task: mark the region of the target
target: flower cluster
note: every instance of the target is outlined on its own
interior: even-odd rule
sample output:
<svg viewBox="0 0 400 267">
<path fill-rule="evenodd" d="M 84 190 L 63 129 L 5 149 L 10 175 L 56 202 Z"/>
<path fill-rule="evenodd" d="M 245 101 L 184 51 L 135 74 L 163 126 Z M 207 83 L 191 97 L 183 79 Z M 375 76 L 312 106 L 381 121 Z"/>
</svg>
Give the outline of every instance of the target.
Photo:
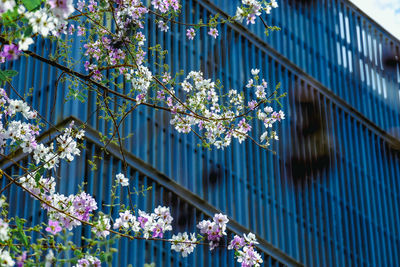
<svg viewBox="0 0 400 267">
<path fill-rule="evenodd" d="M 50 34 L 57 35 L 60 28 L 62 22 L 56 17 L 49 12 L 49 10 L 43 8 L 33 12 L 25 12 L 24 15 L 29 21 L 29 23 L 32 27 L 33 33 L 37 33 L 43 36 L 43 37 L 47 37 Z"/>
<path fill-rule="evenodd" d="M 245 90 L 249 90 L 250 100 L 236 89 L 223 90 L 220 84 L 204 77 L 202 72 L 191 71 L 180 85 L 185 97 L 179 99 L 174 90 L 179 72 L 171 79 L 171 68 L 157 63 L 160 71 L 153 75 L 146 65 L 146 47 L 162 60 L 167 52 L 159 45 L 149 48 L 145 45 L 146 37 L 141 31 L 148 20 L 146 14 L 150 12 L 156 15 L 155 21 L 161 31 L 169 31 L 170 18 L 178 15 L 180 7 L 179 0 L 117 0 L 111 1 L 79 0 L 76 9 L 84 14 L 69 18 L 75 9 L 72 0 L 46 0 L 36 7 L 27 11 L 23 5 L 17 6 L 22 1 L 10 0 L 0 0 L 0 15 L 11 10 L 26 28 L 18 28 L 7 44 L 3 45 L 0 54 L 0 62 L 16 59 L 35 42 L 31 39 L 38 35 L 49 37 L 75 33 L 75 25 L 68 25 L 69 19 L 83 22 L 77 26 L 77 34 L 84 43 L 85 70 L 89 73 L 89 78 L 105 85 L 112 84 L 119 88 L 123 87 L 110 79 L 123 76 L 125 82 L 131 82 L 133 88 L 126 96 L 135 98 L 138 104 L 151 100 L 172 112 L 171 123 L 177 131 L 185 133 L 198 130 L 205 134 L 201 138 L 205 144 L 221 148 L 229 146 L 234 138 L 240 143 L 249 137 L 252 127 L 250 123 L 252 119 L 259 119 L 267 129 L 259 138 L 266 147 L 271 139 L 278 140 L 276 132 L 268 129 L 285 118 L 285 114 L 263 104 L 272 102 L 267 96 L 268 82 L 259 79 L 259 69 L 250 70 L 253 78 L 249 80 Z M 71 230 L 85 222 L 93 226 L 90 230 L 99 238 L 107 238 L 114 229 L 136 237 L 151 238 L 164 238 L 167 231 L 172 231 L 172 218 L 169 207 L 157 206 L 152 214 L 139 210 L 136 214 L 123 206 L 115 220 L 100 212 L 96 219 L 92 219 L 98 207 L 94 197 L 84 192 L 72 195 L 64 195 L 56 192 L 56 179 L 50 175 L 62 160 L 71 161 L 81 153 L 76 139 L 82 139 L 85 132 L 76 130 L 72 123 L 48 145 L 37 140 L 40 130 L 36 114 L 25 101 L 9 99 L 4 90 L 0 88 L 0 152 L 18 149 L 30 154 L 37 166 L 33 163 L 29 168 L 30 173 L 15 179 L 16 184 L 43 201 L 41 206 L 48 214 L 47 232 L 55 236 L 64 229 Z M 185 257 L 192 253 L 199 242 L 209 240 L 210 250 L 215 249 L 226 235 L 227 215 L 215 214 L 212 220 L 202 220 L 197 226 L 203 236 L 196 238 L 195 233 L 178 233 L 170 239 L 172 250 L 179 252 Z M 235 250 L 238 262 L 245 267 L 261 265 L 262 259 L 255 249 L 257 242 L 254 234 L 250 233 L 241 237 L 236 235 L 227 248 Z M 257 16 L 278 6 L 276 0 L 243 0 L 234 18 L 239 21 L 246 19 L 247 24 L 254 24 Z M 218 25 L 233 20 L 219 20 L 217 15 L 208 22 L 187 28 L 186 37 L 193 41 L 197 28 L 206 27 L 208 35 L 216 39 L 220 34 L 217 29 Z M 77 261 L 77 266 L 100 266 L 101 262 L 94 256 L 87 255 Z M 13 231 L 9 230 L 7 221 L 0 219 L 0 241 L 7 241 Z M 0 265 L 10 266 L 15 264 L 8 251 L 0 250 Z M 129 179 L 120 173 L 115 177 L 120 186 L 129 186 Z M 50 249 L 45 264 L 57 261 Z M 27 257 L 26 252 L 16 259 L 22 265 Z M 115 24 L 108 19 L 106 24 L 101 23 L 104 17 L 113 19 Z M 85 22 L 86 18 L 91 20 L 89 28 Z M 103 16 L 108 12 L 113 16 Z"/>
<path fill-rule="evenodd" d="M 191 233 L 190 236 L 185 232 L 183 234 L 181 233 L 176 234 L 178 235 L 173 235 L 171 239 L 170 238 L 171 244 L 171 249 L 182 254 L 182 257 L 186 257 L 193 252 L 195 247 L 196 247 L 197 241 L 195 234 L 196 233 Z"/>
<path fill-rule="evenodd" d="M 116 229 L 123 230 L 127 232 L 131 231 L 136 234 L 141 232 L 146 239 L 151 238 L 163 238 L 165 232 L 173 230 L 171 224 L 173 219 L 171 215 L 168 207 L 157 206 L 159 207 L 155 208 L 153 213 L 149 214 L 143 211 L 139 210 L 138 213 L 138 217 L 132 214 L 130 210 L 121 211 L 118 218 L 114 221 L 113 228 Z M 107 226 L 104 230 L 108 230 Z"/>
<path fill-rule="evenodd" d="M 95 210 L 97 210 L 97 204 L 93 197 L 84 192 L 74 195 L 65 196 L 65 195 L 55 192 L 56 183 L 54 177 L 47 178 L 41 177 L 39 173 L 34 172 L 20 178 L 19 180 L 24 189 L 35 195 L 41 199 L 45 200 L 48 204 L 44 203 L 41 206 L 48 211 L 49 221 L 47 231 L 53 234 L 60 232 L 64 228 L 70 230 L 74 227 L 81 225 L 81 221 L 89 221 L 90 217 Z M 37 174 L 41 178 L 37 179 Z"/>
<path fill-rule="evenodd" d="M 80 151 L 77 146 L 77 142 L 74 138 L 82 139 L 84 134 L 82 130 L 76 133 L 73 129 L 73 121 L 69 127 L 64 130 L 64 134 L 56 138 L 57 146 L 57 151 L 53 146 L 53 142 L 48 146 L 42 144 L 36 145 L 36 146 L 33 152 L 33 157 L 38 165 L 41 161 L 44 165 L 44 168 L 48 169 L 52 169 L 57 167 L 60 159 L 67 159 L 68 161 L 72 161 L 76 155 L 80 155 Z"/>
<path fill-rule="evenodd" d="M 170 10 L 178 11 L 179 9 L 179 1 L 177 0 L 152 0 L 151 3 L 155 10 L 159 10 L 162 13 L 166 13 Z"/>
<path fill-rule="evenodd" d="M 271 128 L 274 123 L 278 121 L 280 122 L 283 119 L 285 119 L 285 115 L 283 111 L 281 109 L 279 112 L 273 111 L 272 107 L 268 107 L 264 108 L 265 113 L 259 110 L 257 113 L 257 116 L 259 120 L 263 121 L 264 124 L 266 128 Z M 279 137 L 275 131 L 270 131 L 272 132 L 265 131 L 260 137 L 260 141 L 265 143 L 268 147 L 270 145 L 269 140 L 279 140 Z"/>
<path fill-rule="evenodd" d="M 163 238 L 165 232 L 173 230 L 171 224 L 173 219 L 170 213 L 169 207 L 157 206 L 159 207 L 155 208 L 153 213 L 149 214 L 143 211 L 139 210 L 139 216 L 137 219 L 140 224 L 140 227 L 143 232 L 143 235 L 146 239 L 151 237 L 154 238 Z"/>
<path fill-rule="evenodd" d="M 218 86 L 209 79 L 205 79 L 202 73 L 192 71 L 181 84 L 183 91 L 186 92 L 186 101 L 174 103 L 172 97 L 168 97 L 166 103 L 172 109 L 173 116 L 170 122 L 178 132 L 187 133 L 194 130 L 195 126 L 200 130 L 205 132 L 206 143 L 211 144 L 219 148 L 223 148 L 229 146 L 233 138 L 237 139 L 240 143 L 246 139 L 252 128 L 249 123 L 248 116 L 240 116 L 247 111 L 249 112 L 254 110 L 267 101 L 265 90 L 268 84 L 263 80 L 261 84 L 257 86 L 258 74 L 258 70 L 253 70 L 255 82 L 250 78 L 247 88 L 255 87 L 258 101 L 252 99 L 245 107 L 243 95 L 233 89 L 229 90 L 227 94 L 222 96 L 217 93 Z M 274 115 L 281 114 L 279 118 L 267 121 L 273 123 L 284 118 L 283 112 L 280 113 L 273 113 Z M 263 140 L 270 140 L 264 134 Z M 223 105 L 223 103 L 229 103 L 229 105 Z M 264 145 L 270 145 L 266 141 Z"/>
<path fill-rule="evenodd" d="M 97 258 L 93 256 L 89 255 L 87 255 L 83 258 L 78 260 L 77 265 L 74 266 L 77 267 L 90 267 L 88 266 L 95 267 L 100 267 L 101 265 L 101 261 Z"/>
<path fill-rule="evenodd" d="M 45 37 L 50 35 L 58 36 L 63 33 L 66 33 L 67 23 L 68 25 L 67 19 L 74 11 L 73 0 L 48 0 L 42 8 L 34 11 L 27 11 L 24 5 L 19 5 L 17 11 L 19 16 L 18 20 L 26 19 L 30 28 L 31 28 L 33 34 L 39 34 Z M 33 39 L 29 36 L 26 36 L 23 32 L 18 38 L 18 44 L 13 44 L 5 45 L 0 53 L 0 63 L 2 63 L 6 60 L 16 60 L 21 52 L 22 51 L 28 50 L 29 46 L 34 43 Z M 0 16 L 4 13 L 17 7 L 15 0 L 4 0 L 0 2 Z M 21 28 L 22 32 L 25 31 Z"/>
<path fill-rule="evenodd" d="M 37 115 L 36 111 L 31 111 L 29 106 L 24 102 L 19 100 L 15 100 L 9 99 L 4 89 L 0 88 L 0 152 L 3 153 L 4 149 L 7 145 L 17 145 L 23 149 L 23 152 L 31 152 L 37 148 L 37 144 L 36 137 L 39 133 L 38 128 L 36 125 L 30 123 L 22 122 L 19 120 L 13 120 L 19 112 L 27 120 L 35 119 Z M 5 124 L 2 123 L 4 119 Z"/>
<path fill-rule="evenodd" d="M 250 232 L 248 235 L 244 234 L 244 238 L 239 236 L 235 235 L 233 241 L 232 239 L 228 247 L 229 250 L 236 250 L 237 260 L 241 265 L 243 267 L 251 267 L 253 266 L 258 267 L 263 261 L 260 254 L 255 250 L 254 246 L 258 243 L 254 234 Z"/>
<path fill-rule="evenodd" d="M 198 223 L 197 227 L 199 228 L 201 233 L 206 235 L 207 240 L 211 241 L 210 242 L 210 250 L 212 250 L 219 245 L 219 242 L 222 236 L 227 234 L 226 233 L 226 224 L 227 224 L 229 220 L 226 215 L 224 215 L 220 213 L 221 214 L 215 214 L 213 218 L 213 221 L 208 220 L 204 220 Z"/>
<path fill-rule="evenodd" d="M 33 158 L 37 164 L 41 163 L 43 168 L 48 169 L 54 169 L 62 158 L 71 161 L 80 153 L 76 139 L 82 139 L 84 135 L 84 130 L 78 131 L 74 129 L 74 123 L 72 122 L 69 127 L 65 128 L 63 133 L 56 138 L 56 147 L 55 149 L 52 142 L 48 147 L 44 144 L 38 144 L 36 138 L 39 134 L 40 127 L 37 124 L 16 120 L 18 116 L 29 120 L 36 119 L 37 115 L 36 111 L 32 111 L 25 101 L 9 99 L 4 89 L 0 89 L 0 130 L 0 145 L 3 149 L 9 145 L 16 145 L 23 149 L 23 152 L 32 154 Z M 74 195 L 67 196 L 55 192 L 56 184 L 54 177 L 43 177 L 37 168 L 26 175 L 19 178 L 18 181 L 23 187 L 23 188 L 46 202 L 41 205 L 47 210 L 50 219 L 47 231 L 55 234 L 63 228 L 71 229 L 81 224 L 80 220 L 85 221 L 89 221 L 91 213 L 97 209 L 97 203 L 92 197 L 84 192 Z M 72 218 L 68 215 L 75 217 L 76 219 Z"/>
<path fill-rule="evenodd" d="M 262 11 L 265 11 L 266 14 L 270 14 L 272 8 L 277 8 L 278 6 L 276 0 L 271 0 L 270 2 L 264 1 L 266 0 L 261 1 L 253 0 L 242 0 L 242 5 L 241 7 L 237 7 L 235 18 L 237 21 L 242 22 L 245 17 L 246 19 L 246 24 L 255 24 L 255 19 L 262 14 Z"/>
<path fill-rule="evenodd" d="M 235 256 L 237 257 L 237 261 L 244 267 L 260 266 L 263 261 L 260 254 L 255 249 L 255 247 L 258 243 L 253 233 L 249 233 L 247 236 L 245 233 L 243 238 L 235 234 L 233 241 L 232 239 L 227 248 L 230 250 L 235 250 Z M 219 245 L 220 240 L 226 233 L 226 225 L 229 221 L 226 215 L 221 214 L 215 214 L 212 221 L 208 220 L 204 220 L 198 223 L 197 227 L 200 229 L 200 233 L 206 235 L 202 238 L 209 240 L 210 250 L 212 250 Z M 190 234 L 190 236 L 186 233 L 178 233 L 177 235 L 173 235 L 171 239 L 171 249 L 182 254 L 183 258 L 191 254 L 198 243 L 197 239 L 194 233 Z"/>
<path fill-rule="evenodd" d="M 257 113 L 257 119 L 263 122 L 264 125 L 267 129 L 272 128 L 275 123 L 285 119 L 285 114 L 282 110 L 278 111 L 274 111 L 272 107 L 266 106 L 263 110 L 258 108 Z M 256 83 L 259 81 L 259 69 L 252 69 L 251 72 L 254 77 L 248 80 L 246 87 L 250 89 L 254 88 L 257 99 L 261 100 L 265 98 L 267 93 L 265 91 L 269 85 L 267 83 L 263 78 L 260 84 Z M 262 132 L 264 133 L 260 137 L 260 142 L 266 146 L 270 146 L 270 140 L 279 140 L 279 137 L 275 131 L 267 131 Z M 255 107 L 257 102 L 253 101 L 248 103 L 248 107 L 252 110 L 256 108 Z"/>
<path fill-rule="evenodd" d="M 143 28 L 143 22 L 142 20 L 144 15 L 148 13 L 148 9 L 142 5 L 142 0 L 117 0 L 118 5 L 114 13 L 118 27 L 121 32 L 119 32 L 119 36 L 123 36 L 125 32 L 130 29 L 134 25 L 140 28 Z"/>
<path fill-rule="evenodd" d="M 129 231 L 130 229 L 135 233 L 140 231 L 140 223 L 137 219 L 136 216 L 132 215 L 130 211 L 128 210 L 119 213 L 119 218 L 116 219 L 114 224 L 113 227 L 115 229 L 119 229 L 121 228 Z"/>
<path fill-rule="evenodd" d="M 80 151 L 77 146 L 77 142 L 73 139 L 73 136 L 78 139 L 82 139 L 84 135 L 84 131 L 82 130 L 81 130 L 74 135 L 73 131 L 72 133 L 72 129 L 73 123 L 72 125 L 64 130 L 64 134 L 56 138 L 57 144 L 58 144 L 58 148 L 59 158 L 62 159 L 66 158 L 69 162 L 73 160 L 75 155 L 80 155 Z"/>
<path fill-rule="evenodd" d="M 0 219 L 0 241 L 5 243 L 6 240 L 7 242 L 10 238 L 10 233 L 9 224 L 6 222 L 1 218 Z M 0 249 L 0 265 L 3 266 L 13 266 L 16 264 L 15 263 L 8 251 L 5 249 Z M 3 197 L 0 200 L 0 207 L 2 207 L 5 201 Z"/>
<path fill-rule="evenodd" d="M 48 197 L 54 194 L 55 194 L 55 189 L 56 185 L 55 178 L 53 177 L 45 178 L 39 174 L 40 173 L 34 171 L 26 175 L 19 178 L 19 181 L 24 188 L 33 194 L 42 198 L 43 199 L 51 199 Z"/>
<path fill-rule="evenodd" d="M 121 48 L 117 48 L 113 46 L 112 40 L 105 36 L 104 36 L 99 40 L 98 40 L 84 44 L 84 48 L 86 49 L 85 56 L 89 56 L 97 61 L 101 61 L 108 65 L 115 65 L 121 62 L 125 57 L 125 52 Z M 94 79 L 100 81 L 103 77 L 99 70 L 98 63 L 91 63 L 87 60 L 84 65 L 86 71 L 91 71 Z"/>
<path fill-rule="evenodd" d="M 140 103 L 146 96 L 149 88 L 151 84 L 151 81 L 153 77 L 151 71 L 146 67 L 142 65 L 140 65 L 137 70 L 132 70 L 128 73 L 125 74 L 126 79 L 132 82 L 132 88 L 139 93 L 136 97 L 137 102 Z"/>
<path fill-rule="evenodd" d="M 33 28 L 33 33 L 38 33 L 45 37 L 46 37 L 50 34 L 57 36 L 62 32 L 63 34 L 67 23 L 66 18 L 73 12 L 74 8 L 72 4 L 72 0 L 59 1 L 57 0 L 49 0 L 50 7 L 46 6 L 37 10 L 33 12 L 29 12 L 20 7 L 20 13 L 24 15 L 29 21 L 29 25 Z"/>
<path fill-rule="evenodd" d="M 101 238 L 105 238 L 110 234 L 109 230 L 111 226 L 109 217 L 101 213 L 100 213 L 99 217 L 97 221 L 95 221 L 95 227 L 92 227 L 92 231 L 96 236 Z"/>
</svg>

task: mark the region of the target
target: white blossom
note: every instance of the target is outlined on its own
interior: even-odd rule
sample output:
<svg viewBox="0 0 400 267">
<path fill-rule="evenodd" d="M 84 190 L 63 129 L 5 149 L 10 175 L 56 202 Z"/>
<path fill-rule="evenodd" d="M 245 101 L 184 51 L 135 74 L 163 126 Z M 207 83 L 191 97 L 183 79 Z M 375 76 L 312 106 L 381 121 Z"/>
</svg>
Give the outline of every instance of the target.
<svg viewBox="0 0 400 267">
<path fill-rule="evenodd" d="M 3 242 L 8 240 L 9 238 L 8 233 L 9 235 L 9 228 L 8 223 L 4 222 L 3 219 L 0 218 L 0 241 L 2 241 Z"/>
<path fill-rule="evenodd" d="M 120 173 L 116 175 L 116 179 L 117 183 L 120 183 L 122 187 L 123 186 L 129 186 L 129 179 L 124 176 L 124 174 Z"/>
<path fill-rule="evenodd" d="M 16 5 L 15 0 L 0 0 L 0 16 L 1 14 L 13 9 L 15 6 Z"/>
<path fill-rule="evenodd" d="M 258 73 L 261 71 L 258 69 L 251 69 L 251 74 L 255 76 L 259 74 Z"/>
<path fill-rule="evenodd" d="M 29 46 L 34 43 L 33 39 L 30 37 L 23 36 L 18 43 L 18 45 L 19 49 L 24 51 L 27 50 L 28 50 Z"/>
<path fill-rule="evenodd" d="M 186 257 L 193 252 L 196 245 L 197 240 L 195 234 L 196 233 L 191 233 L 190 236 L 185 232 L 183 234 L 181 233 L 176 234 L 178 235 L 173 235 L 171 239 L 170 238 L 171 244 L 171 249 L 177 252 L 178 252 L 182 253 L 182 257 Z"/>
<path fill-rule="evenodd" d="M 7 250 L 4 249 L 0 251 L 0 265 L 4 267 L 10 266 L 14 266 L 15 265 L 15 261 L 13 260 L 11 256 Z"/>
</svg>

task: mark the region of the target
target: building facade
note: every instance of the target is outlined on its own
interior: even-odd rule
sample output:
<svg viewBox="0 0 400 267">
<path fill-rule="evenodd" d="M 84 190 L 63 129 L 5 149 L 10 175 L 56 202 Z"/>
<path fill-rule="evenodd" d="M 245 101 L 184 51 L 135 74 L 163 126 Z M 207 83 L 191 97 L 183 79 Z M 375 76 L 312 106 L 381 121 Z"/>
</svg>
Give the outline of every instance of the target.
<svg viewBox="0 0 400 267">
<path fill-rule="evenodd" d="M 400 266 L 400 180 L 400 77 L 399 68 L 400 42 L 388 33 L 347 0 L 279 0 L 279 7 L 266 18 L 267 25 L 277 25 L 283 29 L 279 32 L 272 32 L 266 38 L 261 22 L 246 28 L 240 25 L 225 25 L 219 28 L 220 38 L 212 41 L 203 31 L 192 41 L 185 39 L 185 28 L 173 24 L 169 33 L 162 33 L 148 26 L 144 29 L 150 46 L 159 43 L 170 51 L 165 59 L 172 67 L 172 71 L 202 70 L 206 77 L 221 80 L 225 88 L 244 89 L 251 68 L 259 68 L 271 87 L 280 82 L 289 96 L 282 103 L 287 116 L 278 130 L 281 140 L 273 145 L 276 155 L 247 142 L 242 144 L 234 143 L 226 150 L 206 150 L 196 146 L 199 142 L 194 135 L 180 135 L 169 124 L 169 114 L 142 107 L 128 117 L 123 126 L 123 134 L 134 133 L 133 137 L 124 142 L 130 173 L 137 188 L 151 186 L 145 197 L 135 196 L 134 201 L 141 210 L 150 210 L 161 203 L 172 208 L 176 231 L 193 231 L 197 222 L 219 211 L 227 214 L 231 220 L 229 227 L 231 233 L 255 232 L 260 242 L 258 248 L 263 254 L 264 266 Z M 94 195 L 98 203 L 108 203 L 110 198 L 109 186 L 114 175 L 121 171 L 121 155 L 117 147 L 110 146 L 107 152 L 103 151 L 98 132 L 112 126 L 99 119 L 94 95 L 89 93 L 86 102 L 66 101 L 68 83 L 55 86 L 60 71 L 37 60 L 22 58 L 10 65 L 21 74 L 12 81 L 21 93 L 27 93 L 29 88 L 34 87 L 33 95 L 27 99 L 48 121 L 60 126 L 73 119 L 78 123 L 89 123 L 85 143 L 87 150 L 71 164 L 61 164 L 59 171 L 59 191 L 73 193 L 82 182 L 87 182 L 86 191 Z M 235 266 L 233 253 L 220 248 L 211 253 L 206 248 L 196 248 L 194 255 L 184 258 L 170 251 L 168 243 L 121 240 L 116 245 L 120 251 L 114 259 L 114 266 L 139 266 L 153 262 L 158 266 Z M 213 13 L 234 14 L 239 0 L 181 0 L 182 8 L 189 22 L 205 20 Z M 45 214 L 39 214 L 39 203 L 32 201 L 28 195 L 12 187 L 7 191 L 14 209 L 11 214 L 20 214 L 36 223 L 45 219 Z M 54 50 L 54 44 L 43 40 L 35 48 L 35 52 L 46 57 Z M 2 160 L 0 166 L 12 174 L 19 173 L 12 163 Z M 92 160 L 94 155 L 105 158 L 97 162 L 98 169 L 92 172 L 87 160 Z M 79 37 L 71 51 L 71 55 L 79 55 Z M 263 125 L 253 124 L 254 132 L 260 133 Z M 78 229 L 78 233 L 89 235 L 85 229 Z M 55 135 L 55 131 L 49 126 L 48 134 Z M 18 160 L 29 160 L 20 155 Z M 154 68 L 154 61 L 148 63 Z M 247 97 L 252 93 L 245 91 Z"/>
</svg>

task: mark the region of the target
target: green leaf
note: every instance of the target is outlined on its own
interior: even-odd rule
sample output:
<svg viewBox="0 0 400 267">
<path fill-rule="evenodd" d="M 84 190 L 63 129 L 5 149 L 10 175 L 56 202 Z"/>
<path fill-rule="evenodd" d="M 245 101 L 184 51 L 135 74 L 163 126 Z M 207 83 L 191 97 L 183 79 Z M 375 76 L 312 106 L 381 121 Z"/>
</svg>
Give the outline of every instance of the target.
<svg viewBox="0 0 400 267">
<path fill-rule="evenodd" d="M 35 9 L 40 6 L 41 2 L 41 0 L 22 0 L 22 2 L 26 8 L 30 11 L 34 10 Z"/>
<path fill-rule="evenodd" d="M 24 33 L 24 36 L 28 36 L 32 35 L 32 32 L 33 30 L 31 26 L 30 26 L 28 27 L 27 27 Z"/>
<path fill-rule="evenodd" d="M 3 81 L 9 79 L 7 78 L 11 78 L 17 75 L 18 73 L 17 71 L 13 70 L 6 70 L 4 71 L 0 70 L 0 80 L 2 80 Z"/>
<path fill-rule="evenodd" d="M 74 250 L 74 255 L 79 258 L 80 258 L 83 253 L 82 252 L 78 250 Z"/>
<path fill-rule="evenodd" d="M 15 22 L 18 17 L 18 13 L 17 8 L 15 8 L 13 9 L 8 11 L 4 13 L 0 17 L 2 20 L 2 24 L 3 22 L 5 26 L 17 27 L 17 23 L 16 25 Z"/>
<path fill-rule="evenodd" d="M 42 166 L 36 173 L 34 178 L 36 182 L 37 185 L 39 185 L 39 181 L 42 176 L 43 172 L 44 174 L 44 169 Z"/>
<path fill-rule="evenodd" d="M 32 163 L 29 163 L 28 166 L 29 166 L 28 169 L 30 171 L 36 168 L 36 165 Z"/>
<path fill-rule="evenodd" d="M 6 83 L 4 82 L 10 81 L 12 77 L 16 76 L 19 73 L 13 70 L 0 70 L 0 85 L 2 82 Z"/>
<path fill-rule="evenodd" d="M 29 244 L 28 239 L 23 230 L 23 222 L 19 217 L 15 217 L 15 218 L 16 223 L 17 227 L 16 231 L 17 230 L 16 234 L 18 239 L 23 243 L 25 247 L 28 247 Z"/>
</svg>

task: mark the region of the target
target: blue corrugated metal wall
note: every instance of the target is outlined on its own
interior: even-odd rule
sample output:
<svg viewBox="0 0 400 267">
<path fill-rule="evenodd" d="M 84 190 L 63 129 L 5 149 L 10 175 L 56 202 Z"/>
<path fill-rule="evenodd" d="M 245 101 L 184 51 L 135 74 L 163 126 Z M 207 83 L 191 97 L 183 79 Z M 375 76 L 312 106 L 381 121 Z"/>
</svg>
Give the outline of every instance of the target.
<svg viewBox="0 0 400 267">
<path fill-rule="evenodd" d="M 347 0 L 280 0 L 278 9 L 272 11 L 272 15 L 267 16 L 267 24 L 280 26 L 283 30 L 277 34 L 273 34 L 267 39 L 263 38 L 268 44 L 302 69 L 309 75 L 315 78 L 368 118 L 385 130 L 396 132 L 400 137 L 400 120 L 398 115 L 400 103 L 400 79 L 397 66 L 390 62 L 395 56 L 400 57 L 399 41 L 389 34 Z M 205 1 L 211 2 L 229 13 L 233 14 L 239 1 L 233 0 Z M 258 36 L 263 36 L 264 29 L 261 22 L 250 27 L 252 32 Z"/>
<path fill-rule="evenodd" d="M 226 88 L 242 89 L 249 76 L 249 70 L 256 67 L 262 69 L 262 75 L 272 86 L 280 81 L 289 95 L 284 104 L 288 117 L 279 130 L 282 139 L 273 147 L 277 155 L 247 143 L 241 145 L 234 143 L 231 148 L 222 151 L 198 149 L 196 136 L 179 134 L 170 127 L 168 114 L 141 107 L 124 122 L 124 133 L 134 132 L 134 137 L 126 141 L 125 148 L 139 158 L 214 207 L 226 213 L 239 224 L 250 229 L 284 253 L 307 266 L 400 266 L 397 255 L 400 250 L 399 210 L 400 198 L 399 140 L 391 136 L 399 126 L 399 80 L 398 65 L 391 69 L 384 64 L 385 56 L 399 54 L 399 42 L 382 30 L 346 1 L 279 1 L 280 6 L 268 19 L 268 23 L 282 26 L 282 31 L 265 38 L 260 27 L 256 26 L 247 31 L 237 25 L 223 26 L 220 30 L 220 39 L 212 40 L 202 31 L 194 41 L 186 40 L 184 28 L 171 24 L 171 32 L 165 35 L 149 27 L 145 29 L 149 44 L 161 43 L 169 52 L 166 61 L 172 63 L 172 71 L 202 69 L 209 78 L 220 78 Z M 111 127 L 98 119 L 94 95 L 90 94 L 87 103 L 65 102 L 66 85 L 53 86 L 60 72 L 35 60 L 20 59 L 12 67 L 27 75 L 13 80 L 21 92 L 34 86 L 33 105 L 49 120 L 56 123 L 71 115 L 88 122 L 93 128 L 102 131 Z M 181 2 L 190 22 L 205 18 L 218 7 L 231 14 L 234 6 L 229 0 L 203 1 L 186 0 Z M 110 183 L 108 175 L 91 174 L 83 161 L 61 169 L 61 177 L 67 177 L 76 174 L 79 179 L 86 176 L 96 196 L 103 199 L 109 197 L 102 184 Z M 191 257 L 184 265 L 215 266 L 232 266 L 221 259 L 232 258 L 224 254 L 212 255 L 205 251 L 198 251 L 201 261 Z M 152 205 L 169 202 L 162 196 L 163 186 L 156 187 L 140 205 Z M 170 258 L 168 250 L 163 252 L 162 245 L 148 243 L 154 252 L 147 251 L 146 257 Z M 121 164 L 117 159 L 102 163 L 100 173 L 109 174 Z M 35 48 L 37 53 L 47 56 L 54 47 L 45 40 Z M 129 249 L 144 248 L 144 242 L 131 242 Z M 77 184 L 65 183 L 62 190 L 72 190 Z M 254 124 L 255 132 L 261 133 L 262 125 Z M 97 150 L 93 147 L 85 156 L 89 158 Z M 54 100 L 56 104 L 54 113 L 49 111 Z M 78 45 L 71 53 L 78 54 Z M 203 211 L 199 209 L 200 218 Z"/>
</svg>

